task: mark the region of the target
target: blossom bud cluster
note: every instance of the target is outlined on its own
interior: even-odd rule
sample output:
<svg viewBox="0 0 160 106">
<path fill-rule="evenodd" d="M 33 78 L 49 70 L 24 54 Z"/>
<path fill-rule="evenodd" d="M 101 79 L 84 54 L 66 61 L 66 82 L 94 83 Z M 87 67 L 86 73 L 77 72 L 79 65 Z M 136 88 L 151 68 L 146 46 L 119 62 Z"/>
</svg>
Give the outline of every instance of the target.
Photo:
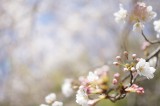
<svg viewBox="0 0 160 106">
<path fill-rule="evenodd" d="M 88 106 L 92 105 L 96 103 L 102 99 L 106 97 L 105 96 L 103 93 L 104 92 L 108 89 L 108 74 L 109 68 L 108 66 L 104 66 L 102 67 L 97 69 L 93 72 L 90 71 L 87 77 L 82 80 L 80 80 L 81 85 L 80 86 L 77 92 L 76 97 L 76 102 L 81 105 L 84 106 Z"/>
<path fill-rule="evenodd" d="M 118 82 L 120 75 L 119 73 L 115 73 L 114 76 L 113 80 L 113 84 L 116 85 Z"/>
<path fill-rule="evenodd" d="M 142 58 L 138 59 L 136 54 L 132 54 L 132 59 L 133 60 L 129 61 L 128 52 L 126 52 L 125 50 L 124 55 L 126 59 L 126 63 L 124 59 L 122 63 L 122 61 L 113 62 L 114 65 L 123 67 L 123 70 L 124 72 L 129 71 L 135 72 L 141 76 L 144 76 L 148 78 L 149 79 L 153 78 L 154 77 L 153 73 L 155 72 L 155 68 L 150 66 L 149 62 L 146 62 L 146 60 Z M 117 59 L 117 57 L 120 57 L 120 58 L 122 57 L 118 56 L 115 58 Z M 114 81 L 116 82 L 115 79 Z"/>
<path fill-rule="evenodd" d="M 132 86 L 125 89 L 125 91 L 130 92 L 135 92 L 139 94 L 143 94 L 144 92 L 144 88 L 142 87 L 137 86 L 139 85 L 133 84 Z"/>
</svg>

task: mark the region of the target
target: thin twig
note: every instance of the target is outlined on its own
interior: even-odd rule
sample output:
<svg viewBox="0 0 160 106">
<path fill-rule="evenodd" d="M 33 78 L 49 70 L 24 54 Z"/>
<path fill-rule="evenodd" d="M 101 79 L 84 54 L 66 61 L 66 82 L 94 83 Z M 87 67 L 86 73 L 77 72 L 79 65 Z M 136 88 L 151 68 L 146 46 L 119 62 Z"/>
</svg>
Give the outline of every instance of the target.
<svg viewBox="0 0 160 106">
<path fill-rule="evenodd" d="M 154 40 L 156 41 L 150 41 L 145 35 L 142 29 L 141 33 L 145 40 L 151 44 L 155 44 L 160 43 L 160 41 Z"/>
<path fill-rule="evenodd" d="M 132 82 L 133 78 L 132 71 L 130 71 L 130 85 L 134 84 L 133 83 L 133 80 Z"/>
<path fill-rule="evenodd" d="M 160 50 L 160 45 L 156 50 L 151 53 L 146 59 L 146 61 L 148 61 L 155 56 L 157 56 L 159 54 Z"/>
</svg>

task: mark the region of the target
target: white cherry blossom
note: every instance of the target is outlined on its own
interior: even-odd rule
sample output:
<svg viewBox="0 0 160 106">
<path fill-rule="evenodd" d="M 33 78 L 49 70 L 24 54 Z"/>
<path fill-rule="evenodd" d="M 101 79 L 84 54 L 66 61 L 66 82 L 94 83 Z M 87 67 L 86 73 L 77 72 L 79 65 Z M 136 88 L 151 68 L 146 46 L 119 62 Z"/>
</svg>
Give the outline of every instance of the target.
<svg viewBox="0 0 160 106">
<path fill-rule="evenodd" d="M 47 96 L 45 98 L 46 103 L 50 104 L 54 101 L 56 100 L 56 94 L 54 93 L 52 93 Z"/>
<path fill-rule="evenodd" d="M 99 77 L 96 73 L 90 72 L 89 73 L 87 77 L 88 82 L 92 82 L 99 79 Z"/>
<path fill-rule="evenodd" d="M 58 101 L 56 101 L 51 105 L 54 106 L 63 106 L 63 103 Z"/>
<path fill-rule="evenodd" d="M 146 61 L 146 60 L 141 58 L 137 64 L 136 63 L 136 67 L 137 73 L 141 76 L 142 75 L 148 77 L 146 78 L 150 79 L 154 77 L 154 74 L 152 73 L 154 73 L 156 69 L 154 67 L 150 67 L 149 63 L 147 62 Z"/>
<path fill-rule="evenodd" d="M 147 14 L 148 12 L 147 16 L 148 20 L 152 20 L 153 19 L 157 16 L 157 13 L 152 10 L 152 6 L 147 6 Z"/>
<path fill-rule="evenodd" d="M 72 83 L 72 79 L 65 79 L 63 84 L 62 87 L 62 94 L 63 92 L 64 96 L 69 97 L 73 94 L 72 84 L 70 83 Z"/>
<path fill-rule="evenodd" d="M 136 20 L 142 21 L 146 21 L 149 20 L 147 21 L 154 19 L 157 15 L 157 13 L 152 10 L 152 6 L 145 6 L 147 5 L 143 2 L 138 2 L 135 7 L 134 12 L 134 17 L 136 17 Z"/>
<path fill-rule="evenodd" d="M 160 20 L 157 20 L 153 22 L 154 28 L 154 30 L 158 32 L 159 34 L 160 32 Z"/>
<path fill-rule="evenodd" d="M 122 4 L 118 5 L 120 6 L 120 10 L 118 12 L 114 13 L 116 23 L 117 22 L 125 22 L 127 15 L 127 10 L 124 9 Z"/>
<path fill-rule="evenodd" d="M 84 106 L 88 106 L 88 102 L 89 100 L 88 96 L 85 91 L 84 88 L 84 86 L 80 86 L 78 92 L 77 90 L 76 98 L 76 102 L 81 105 Z"/>
<path fill-rule="evenodd" d="M 50 105 L 42 104 L 39 106 L 48 106 Z"/>
</svg>

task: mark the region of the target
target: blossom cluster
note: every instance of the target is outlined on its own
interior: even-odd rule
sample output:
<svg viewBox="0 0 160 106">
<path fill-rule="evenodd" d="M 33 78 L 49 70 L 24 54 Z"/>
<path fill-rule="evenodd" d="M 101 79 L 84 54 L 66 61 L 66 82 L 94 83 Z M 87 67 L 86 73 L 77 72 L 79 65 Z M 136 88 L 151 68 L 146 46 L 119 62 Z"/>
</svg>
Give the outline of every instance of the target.
<svg viewBox="0 0 160 106">
<path fill-rule="evenodd" d="M 148 79 L 152 79 L 154 76 L 155 68 L 151 66 L 149 62 L 146 62 L 146 60 L 142 58 L 137 58 L 137 54 L 133 54 L 130 56 L 128 52 L 126 51 L 125 50 L 122 56 L 116 56 L 116 61 L 112 64 L 120 69 L 115 73 L 112 69 L 111 71 L 111 66 L 105 65 L 101 67 L 89 72 L 87 76 L 80 76 L 78 80 L 69 79 L 65 79 L 63 84 L 62 87 L 62 93 L 63 93 L 65 97 L 71 97 L 75 90 L 76 92 L 76 103 L 77 103 L 82 106 L 93 106 L 103 99 L 108 99 L 114 102 L 118 100 L 122 99 L 129 93 L 135 92 L 135 93 L 139 94 L 143 94 L 144 92 L 144 88 L 137 85 L 135 80 L 139 77 L 145 77 Z M 56 101 L 56 94 L 52 93 L 45 97 L 45 100 L 47 104 L 42 104 L 39 106 L 63 106 L 63 102 Z"/>
<path fill-rule="evenodd" d="M 114 13 L 116 23 L 117 22 L 121 22 L 125 23 L 125 22 L 129 21 L 134 24 L 133 27 L 133 31 L 139 31 L 143 30 L 144 26 L 144 24 L 145 22 L 150 21 L 156 17 L 157 15 L 157 13 L 153 11 L 152 6 L 148 6 L 143 2 L 137 2 L 135 5 L 133 10 L 132 11 L 128 11 L 125 9 L 124 8 L 122 4 L 120 4 L 120 10 L 118 12 Z M 160 33 L 160 20 L 157 20 L 153 22 L 154 28 L 157 33 Z M 159 34 L 157 34 L 157 37 L 159 37 Z"/>
<path fill-rule="evenodd" d="M 142 76 L 146 77 L 148 79 L 152 79 L 154 76 L 155 68 L 150 66 L 149 62 L 146 62 L 146 60 L 142 58 L 137 58 L 137 56 L 136 54 L 132 54 L 130 59 L 129 53 L 125 51 L 122 56 L 116 56 L 116 60 L 118 60 L 112 63 L 117 67 L 119 67 L 119 71 L 113 74 L 110 73 L 114 73 L 108 65 L 105 65 L 93 71 L 90 71 L 87 76 L 83 76 L 79 77 L 79 80 L 65 80 L 63 85 L 62 86 L 62 93 L 68 97 L 72 95 L 75 88 L 76 92 L 76 101 L 79 105 L 84 106 L 92 106 L 94 105 L 103 99 L 108 99 L 114 102 L 118 100 L 123 99 L 126 95 L 128 93 L 134 92 L 138 94 L 143 94 L 144 92 L 144 88 L 137 85 L 135 81 L 136 78 Z M 129 76 L 125 77 L 123 77 L 127 74 Z"/>
</svg>

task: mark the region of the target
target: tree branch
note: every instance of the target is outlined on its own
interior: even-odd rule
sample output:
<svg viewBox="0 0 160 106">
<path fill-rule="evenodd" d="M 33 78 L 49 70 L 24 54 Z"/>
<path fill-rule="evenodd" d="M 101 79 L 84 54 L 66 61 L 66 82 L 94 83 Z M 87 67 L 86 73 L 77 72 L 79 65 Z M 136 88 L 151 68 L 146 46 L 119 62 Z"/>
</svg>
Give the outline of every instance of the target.
<svg viewBox="0 0 160 106">
<path fill-rule="evenodd" d="M 160 43 L 160 41 L 154 40 L 156 41 L 150 41 L 145 35 L 142 29 L 141 33 L 145 40 L 151 44 L 155 44 Z"/>
<path fill-rule="evenodd" d="M 159 56 L 158 55 L 160 51 L 160 45 L 156 50 L 151 53 L 146 59 L 146 61 L 148 61 L 155 56 Z"/>
</svg>

